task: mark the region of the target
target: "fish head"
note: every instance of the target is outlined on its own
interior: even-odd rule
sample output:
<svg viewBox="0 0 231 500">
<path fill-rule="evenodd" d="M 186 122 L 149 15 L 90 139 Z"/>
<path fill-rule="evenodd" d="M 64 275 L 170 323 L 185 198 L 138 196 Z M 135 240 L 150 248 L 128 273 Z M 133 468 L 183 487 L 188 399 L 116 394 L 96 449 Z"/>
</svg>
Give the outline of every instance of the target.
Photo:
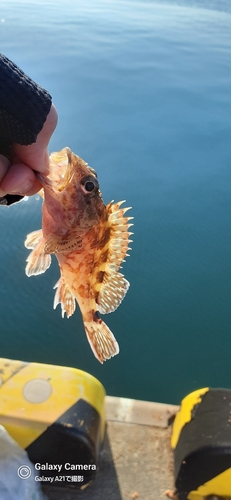
<svg viewBox="0 0 231 500">
<path fill-rule="evenodd" d="M 76 224 L 84 228 L 88 228 L 97 222 L 105 208 L 99 186 L 97 175 L 94 169 L 89 166 L 83 159 L 73 153 L 70 149 L 66 147 L 59 152 L 52 153 L 50 156 L 50 168 L 49 175 L 45 177 L 39 174 L 39 179 L 43 186 L 45 200 L 49 213 L 53 212 L 56 218 L 61 209 L 63 219 L 67 219 L 71 225 Z"/>
</svg>

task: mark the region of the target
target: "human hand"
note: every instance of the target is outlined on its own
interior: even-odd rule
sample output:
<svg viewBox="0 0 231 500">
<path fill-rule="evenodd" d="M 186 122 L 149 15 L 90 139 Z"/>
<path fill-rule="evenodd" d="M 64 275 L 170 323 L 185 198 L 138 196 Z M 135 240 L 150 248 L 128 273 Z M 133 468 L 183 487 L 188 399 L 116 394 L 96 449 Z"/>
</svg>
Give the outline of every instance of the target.
<svg viewBox="0 0 231 500">
<path fill-rule="evenodd" d="M 8 194 L 32 195 L 39 191 L 42 187 L 41 184 L 37 178 L 35 172 L 39 172 L 46 176 L 49 172 L 49 157 L 47 148 L 50 139 L 56 127 L 58 117 L 57 112 L 53 104 L 52 104 L 51 108 L 43 127 L 39 134 L 38 134 L 36 142 L 30 145 L 24 146 L 17 144 L 13 144 L 11 150 L 11 159 L 9 160 L 1 154 L 0 157 L 0 198 Z"/>
</svg>

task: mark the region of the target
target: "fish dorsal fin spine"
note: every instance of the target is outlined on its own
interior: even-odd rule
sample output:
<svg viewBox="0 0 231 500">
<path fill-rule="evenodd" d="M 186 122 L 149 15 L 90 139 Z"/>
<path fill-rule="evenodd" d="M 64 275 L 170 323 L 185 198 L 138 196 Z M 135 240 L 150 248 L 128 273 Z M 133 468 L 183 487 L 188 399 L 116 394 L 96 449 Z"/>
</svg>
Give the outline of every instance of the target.
<svg viewBox="0 0 231 500">
<path fill-rule="evenodd" d="M 103 314 L 113 312 L 121 303 L 129 287 L 129 283 L 118 270 L 128 254 L 130 240 L 129 237 L 132 233 L 128 231 L 129 227 L 133 225 L 128 222 L 134 217 L 126 217 L 125 214 L 131 207 L 121 208 L 120 207 L 124 201 L 113 204 L 112 202 L 107 206 L 108 218 L 108 224 L 110 228 L 110 237 L 108 245 L 107 261 L 101 266 L 104 273 L 103 280 L 99 287 L 99 292 L 97 300 L 98 308 L 99 312 Z"/>
<path fill-rule="evenodd" d="M 129 243 L 133 241 L 128 238 L 132 233 L 127 230 L 134 224 L 128 222 L 134 218 L 132 217 L 125 217 L 126 212 L 132 208 L 130 207 L 120 208 L 121 204 L 125 202 L 123 201 L 114 204 L 110 203 L 107 207 L 108 215 L 109 213 L 108 221 L 110 229 L 110 236 L 108 252 L 108 257 L 107 264 L 105 270 L 106 272 L 109 271 L 110 265 L 111 264 L 115 265 L 116 269 L 118 270 L 127 255 L 127 251 L 130 250 Z"/>
</svg>

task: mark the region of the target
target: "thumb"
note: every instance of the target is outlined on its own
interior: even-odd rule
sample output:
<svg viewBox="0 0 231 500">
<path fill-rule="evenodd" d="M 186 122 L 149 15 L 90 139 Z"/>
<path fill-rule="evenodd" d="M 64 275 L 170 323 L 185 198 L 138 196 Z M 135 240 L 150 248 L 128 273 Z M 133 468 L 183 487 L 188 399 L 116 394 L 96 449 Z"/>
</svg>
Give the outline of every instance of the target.
<svg viewBox="0 0 231 500">
<path fill-rule="evenodd" d="M 36 142 L 30 145 L 26 146 L 24 145 L 14 144 L 13 151 L 17 157 L 17 161 L 20 160 L 22 161 L 32 169 L 39 172 L 44 173 L 48 173 L 49 165 L 49 158 L 47 148 L 50 139 L 55 129 L 57 124 L 58 118 L 57 112 L 55 106 L 52 104 L 51 108 L 43 127 L 39 134 L 38 134 Z"/>
</svg>

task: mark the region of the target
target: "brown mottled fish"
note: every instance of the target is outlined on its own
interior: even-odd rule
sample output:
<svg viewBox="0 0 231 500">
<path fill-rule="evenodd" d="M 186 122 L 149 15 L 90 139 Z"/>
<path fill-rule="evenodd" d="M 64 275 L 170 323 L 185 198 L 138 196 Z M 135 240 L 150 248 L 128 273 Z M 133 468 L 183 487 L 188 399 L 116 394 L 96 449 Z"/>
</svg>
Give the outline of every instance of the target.
<svg viewBox="0 0 231 500">
<path fill-rule="evenodd" d="M 51 254 L 55 254 L 59 263 L 61 276 L 54 288 L 57 288 L 54 300 L 54 309 L 60 302 L 63 318 L 65 313 L 69 317 L 75 312 L 75 299 L 80 308 L 87 337 L 96 358 L 102 363 L 119 352 L 118 344 L 109 328 L 100 317 L 99 313 L 106 314 L 114 311 L 121 303 L 129 287 L 129 283 L 119 271 L 121 265 L 129 249 L 130 235 L 129 228 L 132 224 L 128 222 L 133 217 L 126 217 L 125 212 L 130 208 L 120 208 L 123 202 L 111 203 L 105 206 L 102 199 L 96 172 L 68 148 L 64 148 L 61 152 L 50 154 L 50 174 L 46 177 L 38 174 L 43 187 L 40 193 L 44 200 L 42 211 L 42 229 L 29 234 L 26 239 L 25 246 L 32 250 L 27 259 L 26 276 L 38 275 L 46 271 L 51 263 Z"/>
</svg>

